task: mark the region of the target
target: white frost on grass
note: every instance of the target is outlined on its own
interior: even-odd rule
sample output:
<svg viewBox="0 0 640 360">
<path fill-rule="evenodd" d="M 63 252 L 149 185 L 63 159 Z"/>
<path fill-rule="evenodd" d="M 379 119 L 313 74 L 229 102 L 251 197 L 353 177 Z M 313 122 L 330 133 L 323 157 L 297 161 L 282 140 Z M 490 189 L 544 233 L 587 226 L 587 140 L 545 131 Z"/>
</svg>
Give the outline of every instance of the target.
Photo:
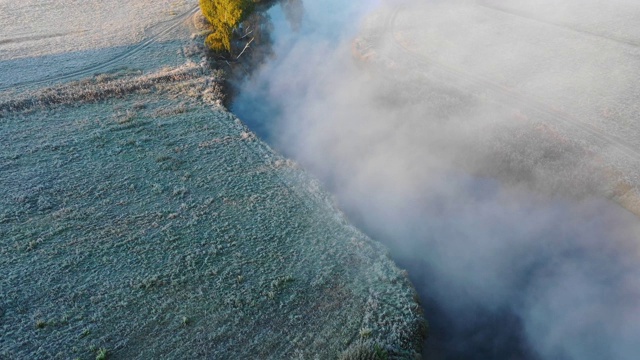
<svg viewBox="0 0 640 360">
<path fill-rule="evenodd" d="M 19 58 L 40 56 L 135 44 L 145 38 L 145 31 L 164 21 L 168 21 L 188 10 L 198 2 L 182 0 L 135 1 L 115 0 L 90 1 L 66 0 L 47 1 L 27 0 L 23 1 L 7 0 L 0 0 L 0 61 Z"/>
<path fill-rule="evenodd" d="M 167 38 L 166 30 L 183 21 L 190 10 L 197 6 L 197 1 L 192 0 L 128 1 L 118 0 L 96 1 L 40 1 L 30 0 L 19 2 L 8 0 L 0 0 L 0 84 L 0 91 L 7 90 L 16 85 L 26 84 L 44 80 L 59 80 L 66 75 L 86 70 L 86 74 L 77 74 L 89 76 L 116 66 L 130 66 L 131 60 L 127 58 L 144 47 L 159 41 L 176 40 L 175 33 L 173 38 Z M 96 68 L 105 64 L 114 66 Z"/>
</svg>

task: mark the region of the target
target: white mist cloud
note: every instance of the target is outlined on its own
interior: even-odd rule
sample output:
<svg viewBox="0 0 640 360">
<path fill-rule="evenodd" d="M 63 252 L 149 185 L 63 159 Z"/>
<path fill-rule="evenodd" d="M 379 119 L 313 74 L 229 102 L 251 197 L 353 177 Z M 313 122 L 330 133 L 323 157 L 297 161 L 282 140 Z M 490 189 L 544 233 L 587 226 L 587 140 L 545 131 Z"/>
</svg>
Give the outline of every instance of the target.
<svg viewBox="0 0 640 360">
<path fill-rule="evenodd" d="M 616 41 L 623 38 L 619 28 L 594 27 L 597 9 L 605 9 L 612 18 L 620 18 L 620 10 L 640 12 L 640 2 L 589 0 L 583 9 L 582 2 L 486 1 L 404 1 L 395 28 L 380 26 L 380 36 L 371 40 L 379 55 L 372 65 L 359 63 L 352 55 L 352 41 L 359 27 L 371 23 L 385 24 L 385 16 L 400 2 L 354 1 L 305 1 L 306 17 L 299 36 L 276 45 L 278 57 L 269 63 L 242 90 L 245 97 L 277 105 L 278 113 L 268 120 L 269 136 L 286 152 L 324 180 L 337 197 L 342 207 L 370 234 L 388 244 L 414 277 L 418 288 L 443 312 L 450 323 L 449 341 L 458 342 L 444 350 L 442 357 L 497 358 L 505 354 L 471 337 L 477 326 L 500 325 L 504 315 L 516 317 L 515 325 L 485 329 L 497 339 L 519 331 L 526 343 L 521 356 L 544 359 L 636 359 L 640 354 L 640 226 L 636 217 L 605 198 L 614 187 L 603 163 L 614 160 L 632 175 L 638 164 L 619 158 L 612 144 L 603 145 L 549 115 L 562 113 L 561 118 L 587 120 L 607 134 L 613 126 L 624 126 L 626 110 L 617 111 L 618 125 L 600 125 L 606 100 L 616 104 L 636 84 L 623 72 L 605 66 L 611 59 L 630 72 L 629 49 L 620 51 L 620 44 L 598 37 L 616 33 Z M 446 71 L 403 53 L 396 43 L 404 31 L 411 48 L 445 66 Z M 522 11 L 518 18 L 491 8 Z M 488 313 L 499 320 L 488 323 L 481 318 Z M 584 34 L 585 29 L 598 29 L 598 36 Z M 606 68 L 608 76 L 594 76 L 594 72 Z M 370 10 L 388 7 L 377 15 Z M 567 32 L 562 25 L 579 29 Z M 638 32 L 623 39 L 640 37 Z M 625 137 L 624 129 L 615 136 Z"/>
</svg>

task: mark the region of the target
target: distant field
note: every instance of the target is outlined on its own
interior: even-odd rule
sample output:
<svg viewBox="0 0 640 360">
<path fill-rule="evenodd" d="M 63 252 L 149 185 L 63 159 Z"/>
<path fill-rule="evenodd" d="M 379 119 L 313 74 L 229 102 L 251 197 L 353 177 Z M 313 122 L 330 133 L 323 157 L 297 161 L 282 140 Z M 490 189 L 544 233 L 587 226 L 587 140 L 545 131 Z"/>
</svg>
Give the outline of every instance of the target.
<svg viewBox="0 0 640 360">
<path fill-rule="evenodd" d="M 71 73 L 78 73 L 75 79 L 105 71 L 115 67 L 139 66 L 150 59 L 136 59 L 135 55 L 142 48 L 176 40 L 176 32 L 167 33 L 167 30 L 183 23 L 187 14 L 197 7 L 197 1 L 190 0 L 132 1 L 113 0 L 103 1 L 24 1 L 0 0 L 0 49 L 0 91 L 10 89 L 14 85 L 58 78 Z"/>
<path fill-rule="evenodd" d="M 532 2 L 515 2 L 502 6 L 493 1 L 481 1 L 473 4 L 467 2 L 433 3 L 397 8 L 369 17 L 366 33 L 375 41 L 360 40 L 354 48 L 361 60 L 379 64 L 390 78 L 395 78 L 399 90 L 410 106 L 443 107 L 438 111 L 446 116 L 467 112 L 464 116 L 470 128 L 483 129 L 466 140 L 475 149 L 464 152 L 468 164 L 483 164 L 474 173 L 490 174 L 511 181 L 537 182 L 536 187 L 564 194 L 596 195 L 610 198 L 640 217 L 640 128 L 636 120 L 639 107 L 637 100 L 640 46 L 635 25 L 630 23 L 622 0 L 610 8 L 596 2 L 584 8 L 579 15 L 554 16 L 560 5 L 535 8 L 523 6 Z M 415 132 L 417 137 L 428 137 L 427 132 Z"/>
<path fill-rule="evenodd" d="M 126 1 L 122 0 L 88 1 L 65 0 L 47 1 L 26 0 L 17 2 L 13 0 L 0 0 L 0 21 L 3 25 L 0 31 L 0 60 L 50 55 L 136 44 L 152 34 L 154 29 L 160 28 L 164 22 L 168 22 L 191 9 L 198 2 L 192 0 Z"/>
</svg>

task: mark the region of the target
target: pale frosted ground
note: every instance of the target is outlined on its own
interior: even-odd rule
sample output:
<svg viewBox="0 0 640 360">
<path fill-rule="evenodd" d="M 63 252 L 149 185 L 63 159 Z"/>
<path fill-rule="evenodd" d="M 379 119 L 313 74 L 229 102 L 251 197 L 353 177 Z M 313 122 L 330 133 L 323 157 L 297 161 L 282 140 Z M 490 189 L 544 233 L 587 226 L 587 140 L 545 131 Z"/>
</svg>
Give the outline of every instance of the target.
<svg viewBox="0 0 640 360">
<path fill-rule="evenodd" d="M 565 1 L 543 0 L 532 1 L 528 0 L 505 1 L 497 0 L 480 0 L 475 4 L 515 12 L 522 15 L 531 16 L 541 20 L 556 24 L 568 26 L 576 30 L 582 30 L 590 33 L 613 38 L 631 43 L 640 44 L 640 9 L 636 0 L 594 1 L 583 1 L 577 2 Z"/>
<path fill-rule="evenodd" d="M 157 25 L 161 22 L 169 20 L 186 11 L 198 2 L 183 0 L 134 1 L 114 0 L 98 1 L 50 0 L 46 1 L 28 0 L 24 1 L 8 0 L 0 0 L 0 20 L 2 24 L 0 60 L 49 55 L 77 51 L 134 44 L 144 38 L 145 30 Z"/>
<path fill-rule="evenodd" d="M 372 24 L 386 34 L 388 41 L 379 50 L 389 62 L 406 70 L 415 78 L 428 78 L 438 71 L 452 84 L 481 98 L 488 98 L 507 107 L 498 111 L 481 110 L 474 115 L 471 127 L 510 126 L 523 120 L 544 124 L 563 142 L 572 142 L 586 153 L 571 161 L 603 165 L 615 174 L 609 176 L 625 183 L 624 188 L 633 187 L 636 194 L 640 178 L 640 125 L 637 120 L 640 107 L 638 102 L 640 70 L 640 28 L 629 20 L 638 12 L 639 6 L 620 0 L 610 7 L 600 3 L 583 8 L 579 6 L 532 6 L 532 2 L 522 1 L 498 7 L 494 1 L 435 3 L 396 9 L 386 23 L 373 19 Z M 577 14 L 569 12 L 575 7 L 583 11 Z M 632 207 L 638 209 L 636 198 Z"/>
<path fill-rule="evenodd" d="M 160 35 L 164 30 L 180 20 L 182 16 L 197 5 L 197 1 L 192 0 L 128 1 L 118 0 L 96 1 L 34 1 L 0 0 L 0 81 L 0 90 L 18 84 L 52 78 L 101 64 L 132 51 L 142 42 Z M 126 66 L 128 61 L 122 61 L 118 66 Z"/>
<path fill-rule="evenodd" d="M 640 107 L 636 100 L 640 90 L 637 80 L 640 74 L 640 46 L 634 46 L 616 39 L 578 31 L 479 6 L 460 5 L 454 13 L 438 11 L 437 7 L 424 7 L 400 12 L 395 22 L 397 31 L 407 37 L 412 50 L 462 72 L 488 79 L 508 89 L 522 93 L 551 107 L 565 110 L 582 122 L 590 124 L 633 143 L 636 149 L 640 147 L 640 129 L 636 120 Z M 464 31 L 454 30 L 462 23 L 471 27 Z M 639 36 L 632 29 L 625 33 L 630 38 Z M 411 24 L 422 24 L 417 31 L 412 31 Z M 611 24 L 616 28 L 615 16 L 611 14 Z M 600 27 L 594 27 L 593 32 L 599 31 Z M 530 16 L 544 17 L 535 13 Z M 588 23 L 584 28 L 591 29 Z"/>
</svg>

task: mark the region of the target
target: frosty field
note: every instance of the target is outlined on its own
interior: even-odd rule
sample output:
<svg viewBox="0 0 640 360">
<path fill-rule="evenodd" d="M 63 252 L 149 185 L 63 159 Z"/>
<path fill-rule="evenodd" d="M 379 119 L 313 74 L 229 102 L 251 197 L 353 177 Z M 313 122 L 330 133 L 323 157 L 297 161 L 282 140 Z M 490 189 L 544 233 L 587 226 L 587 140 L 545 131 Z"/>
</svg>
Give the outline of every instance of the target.
<svg viewBox="0 0 640 360">
<path fill-rule="evenodd" d="M 159 65 L 157 61 L 168 61 L 162 56 L 143 59 L 135 56 L 143 48 L 175 39 L 177 33 L 169 31 L 184 22 L 197 6 L 197 1 L 173 0 L 151 1 L 125 1 L 119 0 L 97 1 L 25 1 L 1 0 L 0 5 L 0 69 L 0 90 L 9 90 L 19 85 L 41 82 L 79 78 L 110 70 L 116 67 L 132 67 L 141 68 L 141 62 L 149 69 Z M 174 47 L 172 51 L 181 50 Z"/>
<path fill-rule="evenodd" d="M 190 37 L 188 14 L 196 2 L 51 2 L 43 3 L 2 1 L 0 43 L 0 267 L 0 358 L 17 359 L 48 358 L 114 359 L 185 358 L 333 358 L 355 352 L 385 354 L 391 358 L 410 358 L 420 351 L 425 325 L 415 291 L 406 276 L 387 256 L 385 248 L 350 225 L 317 181 L 293 162 L 278 155 L 221 106 L 221 74 L 208 68 Z"/>
</svg>

